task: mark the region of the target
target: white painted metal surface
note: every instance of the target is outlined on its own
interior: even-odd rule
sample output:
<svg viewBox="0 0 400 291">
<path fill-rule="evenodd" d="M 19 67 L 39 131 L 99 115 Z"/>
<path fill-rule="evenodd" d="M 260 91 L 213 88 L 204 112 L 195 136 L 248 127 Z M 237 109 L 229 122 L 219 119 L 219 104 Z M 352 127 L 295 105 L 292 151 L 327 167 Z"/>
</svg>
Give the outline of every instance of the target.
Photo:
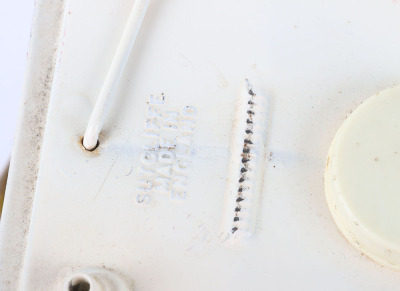
<svg viewBox="0 0 400 291">
<path fill-rule="evenodd" d="M 326 155 L 334 134 L 347 115 L 367 97 L 400 81 L 399 39 L 396 31 L 400 24 L 400 3 L 389 1 L 284 2 L 280 1 L 151 1 L 134 49 L 123 73 L 100 136 L 100 147 L 91 153 L 82 149 L 81 140 L 134 2 L 129 0 L 105 1 L 67 1 L 64 8 L 52 1 L 40 0 L 36 21 L 48 24 L 37 23 L 32 32 L 39 37 L 31 46 L 31 51 L 39 56 L 29 60 L 28 68 L 46 68 L 44 49 L 51 51 L 56 47 L 55 70 L 47 73 L 55 78 L 47 89 L 50 95 L 45 129 L 38 133 L 38 147 L 21 138 L 23 129 L 32 135 L 37 127 L 28 127 L 27 118 L 39 111 L 40 94 L 26 90 L 25 98 L 34 111 L 21 117 L 0 236 L 1 287 L 11 290 L 62 290 L 76 274 L 94 280 L 88 273 L 101 269 L 107 270 L 136 290 L 294 290 L 393 290 L 399 287 L 400 275 L 371 261 L 350 245 L 340 234 L 331 218 L 324 196 L 323 177 Z M 253 146 L 259 152 L 266 151 L 246 178 L 257 186 L 244 190 L 245 198 L 260 196 L 247 205 L 237 222 L 234 207 L 239 194 L 242 165 L 236 154 L 243 152 L 245 135 L 240 128 L 246 126 L 249 113 L 236 110 L 236 104 L 252 94 L 241 92 L 246 77 L 254 85 L 255 105 L 262 101 L 261 120 L 255 115 L 253 138 L 266 139 Z M 28 71 L 27 85 L 43 86 L 34 71 Z M 39 170 L 37 174 L 24 165 L 28 162 Z M 63 16 L 61 28 L 56 30 L 61 12 Z M 25 154 L 27 147 L 34 152 L 30 155 Z M 13 241 L 27 241 L 13 246 Z"/>
</svg>

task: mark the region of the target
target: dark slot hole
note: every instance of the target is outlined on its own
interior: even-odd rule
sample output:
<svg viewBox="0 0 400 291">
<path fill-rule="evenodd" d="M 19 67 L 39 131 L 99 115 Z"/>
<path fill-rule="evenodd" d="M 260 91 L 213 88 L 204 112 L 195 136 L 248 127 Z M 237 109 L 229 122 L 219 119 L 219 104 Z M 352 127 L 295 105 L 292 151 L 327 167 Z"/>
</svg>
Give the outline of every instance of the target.
<svg viewBox="0 0 400 291">
<path fill-rule="evenodd" d="M 73 283 L 71 282 L 69 287 L 69 291 L 89 291 L 90 289 L 90 284 L 88 282 L 84 281 L 80 281 Z"/>
</svg>

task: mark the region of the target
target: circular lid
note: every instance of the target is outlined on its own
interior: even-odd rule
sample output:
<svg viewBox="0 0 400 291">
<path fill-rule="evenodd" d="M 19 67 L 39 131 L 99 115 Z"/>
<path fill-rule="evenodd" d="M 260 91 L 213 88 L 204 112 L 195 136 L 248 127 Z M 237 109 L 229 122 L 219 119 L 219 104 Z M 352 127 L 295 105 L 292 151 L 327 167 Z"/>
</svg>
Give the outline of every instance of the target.
<svg viewBox="0 0 400 291">
<path fill-rule="evenodd" d="M 366 255 L 381 264 L 400 270 L 400 129 L 400 86 L 380 92 L 362 104 L 342 125 L 335 137 L 328 156 L 325 177 L 325 186 L 326 196 L 330 210 L 337 225 L 346 238 L 357 248 Z"/>
</svg>

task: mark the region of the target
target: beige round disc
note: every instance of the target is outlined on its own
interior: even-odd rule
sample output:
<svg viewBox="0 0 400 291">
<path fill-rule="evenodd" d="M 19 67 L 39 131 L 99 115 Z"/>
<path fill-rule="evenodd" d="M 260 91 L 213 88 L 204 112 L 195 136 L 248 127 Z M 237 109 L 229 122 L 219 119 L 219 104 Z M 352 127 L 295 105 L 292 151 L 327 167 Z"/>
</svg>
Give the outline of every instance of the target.
<svg viewBox="0 0 400 291">
<path fill-rule="evenodd" d="M 325 176 L 325 188 L 327 201 L 333 217 L 340 230 L 349 241 L 363 253 L 377 262 L 400 271 L 400 87 L 395 87 L 381 92 L 370 98 L 359 107 L 343 124 L 337 133 L 331 146 L 327 161 Z"/>
</svg>

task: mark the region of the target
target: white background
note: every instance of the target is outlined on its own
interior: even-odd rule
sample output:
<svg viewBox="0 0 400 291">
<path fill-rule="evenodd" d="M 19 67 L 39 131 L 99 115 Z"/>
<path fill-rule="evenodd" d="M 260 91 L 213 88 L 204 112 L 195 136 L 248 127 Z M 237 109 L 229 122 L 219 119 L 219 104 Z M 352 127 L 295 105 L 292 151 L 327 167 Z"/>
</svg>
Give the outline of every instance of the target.
<svg viewBox="0 0 400 291">
<path fill-rule="evenodd" d="M 30 31 L 34 5 L 34 1 L 24 1 L 19 0 L 15 1 L 4 1 L 0 6 L 0 93 L 0 172 L 8 161 L 12 149 L 14 133 L 16 125 L 19 103 L 21 99 L 23 82 Z"/>
</svg>

